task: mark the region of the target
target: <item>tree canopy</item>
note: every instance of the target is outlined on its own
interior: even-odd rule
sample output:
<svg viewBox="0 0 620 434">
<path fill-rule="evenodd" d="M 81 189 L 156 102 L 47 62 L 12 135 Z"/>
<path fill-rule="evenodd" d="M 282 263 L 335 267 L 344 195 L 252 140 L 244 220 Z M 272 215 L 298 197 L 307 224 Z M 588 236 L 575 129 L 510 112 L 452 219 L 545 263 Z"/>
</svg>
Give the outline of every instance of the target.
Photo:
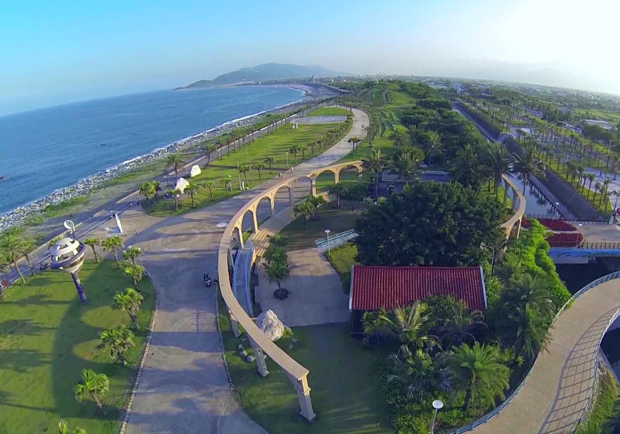
<svg viewBox="0 0 620 434">
<path fill-rule="evenodd" d="M 408 265 L 463 266 L 479 264 L 483 252 L 481 248 L 482 243 L 492 244 L 500 234 L 500 228 L 503 212 L 497 199 L 455 183 L 417 182 L 400 193 L 394 194 L 384 203 L 371 207 L 357 220 L 355 228 L 358 234 L 355 242 L 359 251 L 358 258 L 362 263 L 370 265 Z"/>
</svg>

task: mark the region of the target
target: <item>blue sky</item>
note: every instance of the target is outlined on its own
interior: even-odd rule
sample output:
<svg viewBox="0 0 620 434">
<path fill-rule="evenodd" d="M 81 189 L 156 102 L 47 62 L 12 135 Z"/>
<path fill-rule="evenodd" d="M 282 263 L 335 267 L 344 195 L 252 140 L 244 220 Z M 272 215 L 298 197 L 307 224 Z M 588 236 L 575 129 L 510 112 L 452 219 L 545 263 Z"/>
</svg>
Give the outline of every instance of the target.
<svg viewBox="0 0 620 434">
<path fill-rule="evenodd" d="M 389 73 L 460 76 L 525 81 L 576 87 L 620 93 L 620 80 L 616 79 L 619 62 L 615 45 L 616 19 L 620 14 L 620 2 L 609 0 L 590 0 L 586 3 L 575 0 L 454 0 L 360 1 L 349 3 L 315 0 L 309 2 L 255 1 L 218 2 L 185 0 L 173 1 L 23 1 L 3 0 L 0 5 L 0 114 L 54 104 L 105 96 L 174 87 L 243 67 L 269 62 L 315 64 L 352 73 Z"/>
</svg>

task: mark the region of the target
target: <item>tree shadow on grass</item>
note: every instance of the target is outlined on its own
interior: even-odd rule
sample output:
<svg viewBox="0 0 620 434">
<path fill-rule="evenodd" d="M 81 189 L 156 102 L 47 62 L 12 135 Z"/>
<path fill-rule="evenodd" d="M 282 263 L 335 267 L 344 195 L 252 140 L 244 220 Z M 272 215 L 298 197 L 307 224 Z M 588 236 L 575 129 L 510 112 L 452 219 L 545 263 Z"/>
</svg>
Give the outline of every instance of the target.
<svg viewBox="0 0 620 434">
<path fill-rule="evenodd" d="M 3 369 L 12 370 L 18 372 L 27 372 L 29 369 L 39 367 L 48 364 L 49 360 L 45 354 L 37 350 L 21 349 L 0 349 L 0 359 Z"/>
<path fill-rule="evenodd" d="M 30 306 L 35 305 L 42 305 L 40 306 L 49 305 L 66 305 L 70 303 L 69 301 L 53 300 L 50 299 L 50 295 L 46 294 L 36 294 L 15 301 L 7 300 L 3 301 L 2 304 L 10 305 L 14 305 L 22 307 Z"/>
<path fill-rule="evenodd" d="M 29 335 L 38 335 L 42 332 L 46 330 L 50 330 L 51 328 L 43 326 L 29 319 L 15 319 L 6 321 L 0 323 L 0 337 L 10 335 L 20 335 L 24 336 Z"/>
</svg>

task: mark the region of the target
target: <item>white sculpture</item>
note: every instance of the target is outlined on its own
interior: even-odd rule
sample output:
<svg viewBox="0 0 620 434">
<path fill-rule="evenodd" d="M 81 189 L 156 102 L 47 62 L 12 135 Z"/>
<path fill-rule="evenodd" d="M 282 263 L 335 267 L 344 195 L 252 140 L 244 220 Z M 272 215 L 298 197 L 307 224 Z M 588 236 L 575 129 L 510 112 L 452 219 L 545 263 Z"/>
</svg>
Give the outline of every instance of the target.
<svg viewBox="0 0 620 434">
<path fill-rule="evenodd" d="M 182 177 L 178 179 L 175 186 L 175 189 L 180 191 L 181 194 L 183 194 L 185 189 L 189 184 L 189 182 L 185 179 Z"/>
<path fill-rule="evenodd" d="M 285 329 L 284 324 L 280 321 L 275 313 L 271 310 L 268 310 L 259 314 L 255 324 L 265 333 L 270 340 L 274 342 L 278 340 L 283 336 Z"/>
<path fill-rule="evenodd" d="M 190 178 L 192 178 L 200 174 L 201 174 L 201 170 L 199 166 L 200 165 L 193 165 L 190 171 Z"/>
</svg>

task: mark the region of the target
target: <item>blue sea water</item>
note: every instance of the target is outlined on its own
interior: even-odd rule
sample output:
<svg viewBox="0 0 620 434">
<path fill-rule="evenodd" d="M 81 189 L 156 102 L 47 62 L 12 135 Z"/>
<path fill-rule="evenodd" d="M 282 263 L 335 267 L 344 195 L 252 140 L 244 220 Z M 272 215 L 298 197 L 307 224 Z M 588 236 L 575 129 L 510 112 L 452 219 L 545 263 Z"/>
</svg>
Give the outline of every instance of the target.
<svg viewBox="0 0 620 434">
<path fill-rule="evenodd" d="M 0 215 L 51 193 L 56 189 L 72 185 L 80 179 L 161 147 L 202 132 L 226 122 L 301 100 L 304 92 L 295 89 L 267 87 L 239 87 L 233 88 L 175 91 L 168 90 L 88 101 L 0 117 L 0 175 L 6 178 L 0 182 Z"/>
</svg>

